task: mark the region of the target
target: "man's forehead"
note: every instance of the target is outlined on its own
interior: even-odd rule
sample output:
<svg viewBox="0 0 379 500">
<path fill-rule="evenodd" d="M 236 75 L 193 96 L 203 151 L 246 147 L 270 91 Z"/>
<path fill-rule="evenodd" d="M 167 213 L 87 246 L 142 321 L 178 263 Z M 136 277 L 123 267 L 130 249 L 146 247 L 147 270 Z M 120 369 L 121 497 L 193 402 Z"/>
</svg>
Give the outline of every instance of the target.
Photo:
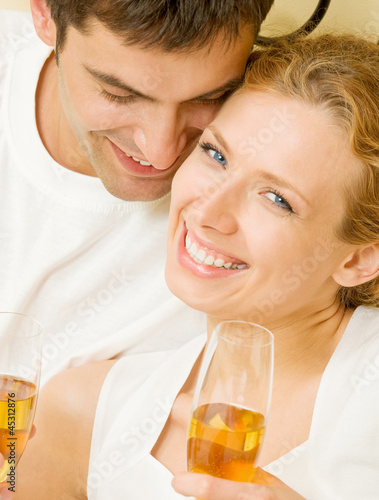
<svg viewBox="0 0 379 500">
<path fill-rule="evenodd" d="M 80 63 L 87 73 L 100 82 L 150 100 L 157 100 L 169 90 L 173 93 L 173 101 L 185 102 L 197 99 L 211 99 L 218 93 L 234 91 L 240 84 L 250 52 L 251 40 L 241 38 L 232 46 L 226 50 L 225 45 L 222 43 L 187 53 L 183 51 L 174 51 L 170 52 L 151 48 L 144 48 L 138 45 L 126 45 L 121 38 L 97 22 L 98 32 L 92 28 L 89 32 L 81 32 L 71 27 L 66 46 L 69 52 L 67 59 L 74 58 Z M 178 90 L 176 99 L 174 95 Z"/>
</svg>

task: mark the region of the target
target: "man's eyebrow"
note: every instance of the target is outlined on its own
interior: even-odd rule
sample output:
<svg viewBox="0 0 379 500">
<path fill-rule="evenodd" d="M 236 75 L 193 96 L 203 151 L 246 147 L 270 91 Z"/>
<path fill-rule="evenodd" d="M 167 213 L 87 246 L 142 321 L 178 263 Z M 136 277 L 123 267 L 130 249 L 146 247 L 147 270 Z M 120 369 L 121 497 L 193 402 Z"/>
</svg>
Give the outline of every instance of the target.
<svg viewBox="0 0 379 500">
<path fill-rule="evenodd" d="M 156 99 L 133 88 L 123 82 L 116 77 L 112 75 L 100 72 L 86 65 L 84 65 L 85 70 L 97 79 L 111 86 L 119 89 L 139 97 L 152 101 L 156 101 Z"/>
<path fill-rule="evenodd" d="M 227 82 L 219 87 L 189 100 L 186 102 L 190 102 L 198 100 L 205 100 L 214 98 L 215 95 L 224 94 L 228 94 L 238 89 L 244 81 L 244 76 L 232 79 Z"/>
<path fill-rule="evenodd" d="M 141 98 L 156 102 L 156 98 L 137 90 L 123 82 L 116 77 L 112 75 L 100 72 L 86 65 L 84 65 L 85 70 L 97 79 L 111 86 L 119 89 Z M 219 87 L 208 92 L 190 99 L 184 102 L 190 103 L 194 101 L 209 100 L 220 94 L 229 94 L 239 88 L 243 81 L 243 77 L 235 78 L 227 82 Z"/>
</svg>

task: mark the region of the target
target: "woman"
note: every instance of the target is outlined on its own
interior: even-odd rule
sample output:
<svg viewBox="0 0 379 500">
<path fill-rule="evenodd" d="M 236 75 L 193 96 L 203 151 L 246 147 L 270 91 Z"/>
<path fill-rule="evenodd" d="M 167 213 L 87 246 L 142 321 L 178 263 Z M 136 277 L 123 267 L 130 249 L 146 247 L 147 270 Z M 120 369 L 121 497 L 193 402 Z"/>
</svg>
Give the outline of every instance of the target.
<svg viewBox="0 0 379 500">
<path fill-rule="evenodd" d="M 247 499 L 308 500 L 375 498 L 379 489 L 379 308 L 379 47 L 351 36 L 325 36 L 279 44 L 264 51 L 255 52 L 243 88 L 228 101 L 212 124 L 205 130 L 197 147 L 180 169 L 173 182 L 166 274 L 167 282 L 174 293 L 191 306 L 208 313 L 209 334 L 220 320 L 232 318 L 258 322 L 272 331 L 275 338 L 275 369 L 272 403 L 260 464 L 263 469 L 257 477 L 264 486 L 222 480 L 199 474 L 179 474 L 173 485 L 181 493 L 211 500 Z M 206 337 L 201 335 L 178 351 L 142 354 L 73 369 L 51 380 L 40 397 L 37 424 L 38 432 L 20 464 L 19 498 L 35 498 L 38 484 L 38 499 L 66 498 L 117 499 L 181 498 L 170 487 L 172 476 L 186 470 L 186 434 L 192 396 Z"/>
</svg>

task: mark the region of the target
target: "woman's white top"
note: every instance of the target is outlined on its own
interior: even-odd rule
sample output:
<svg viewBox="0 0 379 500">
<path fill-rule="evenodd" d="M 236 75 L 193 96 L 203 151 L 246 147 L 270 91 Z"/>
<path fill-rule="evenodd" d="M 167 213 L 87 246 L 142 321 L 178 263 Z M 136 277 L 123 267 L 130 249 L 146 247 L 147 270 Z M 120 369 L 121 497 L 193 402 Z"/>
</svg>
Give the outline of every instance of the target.
<svg viewBox="0 0 379 500">
<path fill-rule="evenodd" d="M 360 307 L 355 311 L 343 336 L 324 372 L 317 395 L 309 438 L 306 442 L 264 468 L 275 475 L 309 500 L 378 500 L 379 496 L 379 309 Z M 150 454 L 164 426 L 174 401 L 190 372 L 206 341 L 205 333 L 174 352 L 170 351 L 131 355 L 119 360 L 111 369 L 104 383 L 99 399 L 94 426 L 88 477 L 88 500 L 177 500 L 182 497 L 171 488 L 172 474 Z"/>
</svg>

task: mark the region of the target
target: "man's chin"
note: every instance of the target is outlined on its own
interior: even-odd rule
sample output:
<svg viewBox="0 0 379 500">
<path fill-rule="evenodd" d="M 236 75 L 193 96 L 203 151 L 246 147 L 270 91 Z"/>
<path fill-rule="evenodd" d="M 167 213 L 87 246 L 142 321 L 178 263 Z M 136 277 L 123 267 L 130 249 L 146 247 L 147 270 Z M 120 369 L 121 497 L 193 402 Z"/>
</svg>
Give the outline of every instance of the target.
<svg viewBox="0 0 379 500">
<path fill-rule="evenodd" d="M 123 180 L 123 182 L 107 182 L 101 179 L 106 190 L 114 197 L 124 201 L 137 202 L 137 201 L 144 202 L 149 202 L 157 200 L 167 195 L 171 189 L 172 178 L 168 179 L 163 179 L 151 181 L 150 179 L 139 179 L 136 181 Z"/>
</svg>

